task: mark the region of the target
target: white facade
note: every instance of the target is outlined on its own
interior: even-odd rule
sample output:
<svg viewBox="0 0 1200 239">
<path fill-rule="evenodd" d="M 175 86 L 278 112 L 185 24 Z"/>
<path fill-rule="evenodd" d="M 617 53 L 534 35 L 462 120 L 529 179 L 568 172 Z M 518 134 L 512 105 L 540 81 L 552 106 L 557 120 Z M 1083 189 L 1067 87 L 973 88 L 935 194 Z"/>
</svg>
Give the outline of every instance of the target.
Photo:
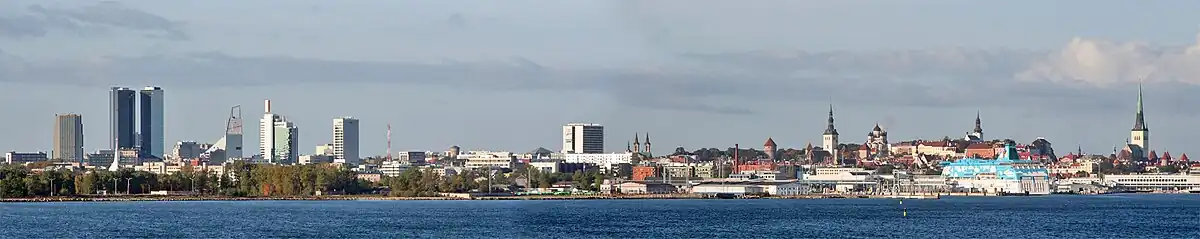
<svg viewBox="0 0 1200 239">
<path fill-rule="evenodd" d="M 598 165 L 600 167 L 605 170 L 611 170 L 612 166 L 613 165 L 625 163 L 632 164 L 633 153 L 607 153 L 585 154 L 579 154 L 570 153 L 562 155 L 565 163 L 586 163 Z"/>
<path fill-rule="evenodd" d="M 191 167 L 193 171 L 207 172 L 211 175 L 223 175 L 225 171 L 225 167 L 222 165 L 212 165 L 190 166 L 185 164 L 165 162 L 144 162 L 134 166 L 134 170 L 167 175 L 182 172 L 188 167 Z"/>
<path fill-rule="evenodd" d="M 1134 175 L 1104 175 L 1103 180 L 1106 184 L 1121 187 L 1138 190 L 1183 190 L 1200 188 L 1200 175 L 1170 174 L 1138 174 Z"/>
<path fill-rule="evenodd" d="M 956 184 L 955 187 L 967 189 L 974 189 L 989 193 L 1010 193 L 1019 194 L 1026 193 L 1034 195 L 1045 195 L 1051 193 L 1049 180 L 1045 180 L 1045 175 L 1034 175 L 1023 177 L 1017 180 L 1007 179 L 1001 179 L 991 174 L 981 174 L 974 178 L 965 178 L 951 179 Z"/>
<path fill-rule="evenodd" d="M 359 151 L 359 120 L 349 117 L 337 118 L 333 120 L 333 153 L 335 161 L 339 163 L 356 164 L 360 164 Z"/>
<path fill-rule="evenodd" d="M 411 168 L 411 165 L 404 161 L 384 161 L 380 166 L 379 170 L 384 176 L 391 177 L 396 177 L 400 175 L 405 171 Z"/>
<path fill-rule="evenodd" d="M 705 183 L 691 187 L 692 193 L 699 194 L 756 194 L 765 193 L 764 188 L 744 182 L 735 182 L 731 183 Z"/>
<path fill-rule="evenodd" d="M 596 154 L 604 152 L 604 127 L 598 124 L 572 123 L 563 126 L 563 145 L 561 153 L 571 153 Z"/>
<path fill-rule="evenodd" d="M 466 158 L 466 168 L 471 169 L 511 168 L 513 168 L 516 163 L 516 155 L 510 152 L 498 152 L 474 151 L 467 154 L 460 154 L 460 158 Z"/>
<path fill-rule="evenodd" d="M 322 145 L 317 145 L 315 148 L 314 154 L 317 155 L 333 155 L 333 144 L 324 144 Z"/>
<path fill-rule="evenodd" d="M 259 155 L 265 160 L 272 160 L 275 154 L 274 150 L 275 140 L 274 142 L 275 132 L 275 123 L 286 121 L 282 116 L 271 113 L 271 104 L 270 100 L 265 100 L 264 107 L 264 116 L 260 119 L 259 132 Z"/>
</svg>

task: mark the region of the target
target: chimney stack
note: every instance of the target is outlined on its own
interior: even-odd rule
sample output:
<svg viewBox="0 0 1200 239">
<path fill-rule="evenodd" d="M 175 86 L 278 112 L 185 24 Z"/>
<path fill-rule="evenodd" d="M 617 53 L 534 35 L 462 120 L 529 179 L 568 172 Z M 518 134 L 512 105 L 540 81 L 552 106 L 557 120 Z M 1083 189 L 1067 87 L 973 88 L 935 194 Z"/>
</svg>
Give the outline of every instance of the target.
<svg viewBox="0 0 1200 239">
<path fill-rule="evenodd" d="M 270 113 L 271 111 L 271 102 L 268 98 L 267 100 L 264 100 L 264 108 L 265 112 L 263 113 Z"/>
</svg>

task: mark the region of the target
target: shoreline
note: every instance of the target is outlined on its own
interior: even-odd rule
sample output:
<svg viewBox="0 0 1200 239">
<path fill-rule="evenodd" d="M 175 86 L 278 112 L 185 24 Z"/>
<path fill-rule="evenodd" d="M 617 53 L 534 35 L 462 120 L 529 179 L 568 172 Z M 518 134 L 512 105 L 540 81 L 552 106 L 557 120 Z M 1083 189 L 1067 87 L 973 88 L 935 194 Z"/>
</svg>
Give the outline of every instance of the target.
<svg viewBox="0 0 1200 239">
<path fill-rule="evenodd" d="M 432 197 L 400 197 L 369 195 L 357 196 L 353 195 L 345 196 L 308 196 L 286 197 L 234 197 L 212 196 L 171 196 L 149 195 L 107 196 L 37 197 L 33 198 L 0 198 L 0 203 L 76 202 L 155 202 L 178 201 L 396 201 L 419 200 L 429 201 L 446 200 L 623 200 L 656 199 L 664 200 L 677 199 L 703 199 L 726 200 L 769 199 L 908 199 L 937 200 L 944 196 L 959 197 L 1024 197 L 1022 196 L 1013 196 L 970 194 L 928 194 L 906 195 L 871 195 L 849 194 L 818 194 L 771 196 L 748 196 L 733 198 L 720 198 L 709 195 L 691 194 L 637 194 L 615 195 L 525 195 L 520 196 L 510 195 L 488 195 L 474 196 L 461 194 L 457 195 L 447 195 Z M 1176 194 L 1174 193 L 1159 193 L 1148 192 L 1144 193 L 1118 193 L 1121 194 Z M 1072 194 L 1081 196 L 1104 195 L 1108 194 Z M 1029 195 L 1035 197 L 1040 195 Z"/>
</svg>

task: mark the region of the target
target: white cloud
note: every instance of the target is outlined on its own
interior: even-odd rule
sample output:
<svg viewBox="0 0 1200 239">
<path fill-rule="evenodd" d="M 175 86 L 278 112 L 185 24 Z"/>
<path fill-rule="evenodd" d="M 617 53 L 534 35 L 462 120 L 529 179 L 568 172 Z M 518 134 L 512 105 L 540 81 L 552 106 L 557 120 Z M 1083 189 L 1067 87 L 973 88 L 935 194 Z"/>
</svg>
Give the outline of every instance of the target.
<svg viewBox="0 0 1200 239">
<path fill-rule="evenodd" d="M 1190 46 L 1164 46 L 1139 42 L 1117 42 L 1099 39 L 1074 38 L 1062 49 L 1051 52 L 1043 59 L 1033 62 L 1028 69 L 1017 74 L 1018 79 L 1028 81 L 1046 81 L 1063 84 L 1105 87 L 1123 83 L 1137 82 L 1141 76 L 1145 76 L 1147 82 L 1175 82 L 1191 84 L 1200 84 L 1200 35 L 1197 35 L 1197 42 Z"/>
</svg>

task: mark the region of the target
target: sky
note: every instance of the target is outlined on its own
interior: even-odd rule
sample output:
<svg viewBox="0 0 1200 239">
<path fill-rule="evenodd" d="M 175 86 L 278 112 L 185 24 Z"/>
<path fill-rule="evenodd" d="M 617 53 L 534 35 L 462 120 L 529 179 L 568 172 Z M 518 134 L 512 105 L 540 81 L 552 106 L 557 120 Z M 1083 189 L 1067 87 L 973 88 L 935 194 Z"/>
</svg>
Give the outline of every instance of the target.
<svg viewBox="0 0 1200 239">
<path fill-rule="evenodd" d="M 1088 0 L 1036 1 L 861 0 L 857 1 L 765 0 L 755 1 L 679 0 L 474 1 L 320 0 L 166 1 L 0 0 L 0 136 L 0 150 L 50 151 L 55 113 L 83 114 L 87 152 L 109 147 L 107 89 L 111 86 L 163 86 L 166 95 L 165 136 L 168 146 L 182 140 L 212 142 L 221 137 L 230 107 L 241 104 L 247 154 L 257 151 L 257 127 L 264 99 L 271 99 L 273 110 L 299 125 L 301 154 L 312 154 L 313 146 L 331 142 L 333 117 L 350 116 L 361 119 L 361 155 L 381 155 L 387 150 L 386 127 L 392 124 L 392 150 L 442 150 L 456 144 L 467 150 L 531 151 L 538 147 L 561 148 L 561 125 L 575 121 L 606 125 L 606 151 L 622 151 L 635 134 L 649 132 L 658 155 L 684 148 L 758 146 L 770 136 L 783 148 L 818 144 L 832 103 L 843 142 L 862 142 L 875 123 L 889 131 L 891 141 L 961 137 L 972 128 L 976 113 L 981 114 L 986 138 L 1007 138 L 1026 143 L 1043 136 L 1059 150 L 1107 154 L 1127 140 L 1134 119 L 1137 84 L 1144 84 L 1146 118 L 1153 150 L 1177 153 L 1200 152 L 1192 143 L 1200 107 L 1200 17 L 1200 2 Z"/>
</svg>

